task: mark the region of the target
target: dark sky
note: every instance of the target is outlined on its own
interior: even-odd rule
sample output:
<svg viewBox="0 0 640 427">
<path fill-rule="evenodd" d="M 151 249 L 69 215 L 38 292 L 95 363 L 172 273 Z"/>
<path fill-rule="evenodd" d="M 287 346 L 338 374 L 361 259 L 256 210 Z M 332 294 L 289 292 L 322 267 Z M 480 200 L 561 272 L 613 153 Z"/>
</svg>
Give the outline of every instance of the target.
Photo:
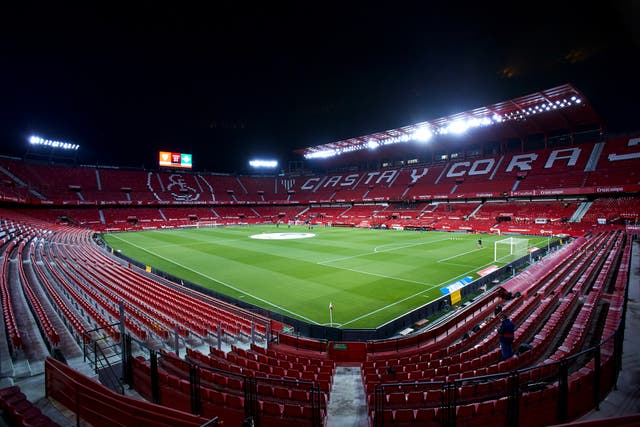
<svg viewBox="0 0 640 427">
<path fill-rule="evenodd" d="M 30 133 L 81 144 L 79 155 L 81 162 L 155 167 L 158 149 L 193 153 L 195 169 L 225 172 L 242 171 L 251 157 L 291 158 L 292 150 L 419 122 L 514 98 L 569 82 L 582 91 L 607 122 L 610 130 L 638 130 L 640 91 L 640 11 L 636 1 L 599 2 L 598 7 L 581 2 L 568 5 L 563 2 L 481 2 L 435 5 L 430 2 L 386 2 L 386 7 L 370 6 L 379 3 L 263 2 L 254 5 L 212 0 L 203 4 L 132 1 L 117 7 L 113 2 L 85 2 L 85 6 L 66 6 L 59 2 L 4 7 L 0 32 L 0 139 L 3 154 L 23 155 Z"/>
</svg>

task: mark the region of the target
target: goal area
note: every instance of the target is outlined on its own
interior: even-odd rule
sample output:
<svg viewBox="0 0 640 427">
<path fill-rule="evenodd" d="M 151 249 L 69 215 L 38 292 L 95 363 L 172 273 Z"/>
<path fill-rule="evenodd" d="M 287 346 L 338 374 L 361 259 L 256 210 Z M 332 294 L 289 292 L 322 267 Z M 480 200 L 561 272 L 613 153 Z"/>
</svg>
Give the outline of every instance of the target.
<svg viewBox="0 0 640 427">
<path fill-rule="evenodd" d="M 528 239 L 510 237 L 505 239 L 499 240 L 494 243 L 494 262 L 516 259 L 526 255 L 528 253 L 529 243 Z"/>
</svg>

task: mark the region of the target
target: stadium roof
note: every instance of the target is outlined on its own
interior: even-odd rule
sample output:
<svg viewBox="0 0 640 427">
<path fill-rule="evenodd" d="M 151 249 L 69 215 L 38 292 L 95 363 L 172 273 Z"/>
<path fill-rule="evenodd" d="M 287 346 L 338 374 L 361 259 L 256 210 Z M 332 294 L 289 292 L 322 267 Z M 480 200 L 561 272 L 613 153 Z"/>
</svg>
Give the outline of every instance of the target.
<svg viewBox="0 0 640 427">
<path fill-rule="evenodd" d="M 427 142 L 430 138 L 452 134 L 460 134 L 475 128 L 483 128 L 481 138 L 485 140 L 522 139 L 531 135 L 562 131 L 570 133 L 587 128 L 603 130 L 603 124 L 599 116 L 584 95 L 571 84 L 565 84 L 514 99 L 435 119 L 410 125 L 297 150 L 296 152 L 308 158 L 325 158 L 351 152 L 411 141 Z"/>
</svg>

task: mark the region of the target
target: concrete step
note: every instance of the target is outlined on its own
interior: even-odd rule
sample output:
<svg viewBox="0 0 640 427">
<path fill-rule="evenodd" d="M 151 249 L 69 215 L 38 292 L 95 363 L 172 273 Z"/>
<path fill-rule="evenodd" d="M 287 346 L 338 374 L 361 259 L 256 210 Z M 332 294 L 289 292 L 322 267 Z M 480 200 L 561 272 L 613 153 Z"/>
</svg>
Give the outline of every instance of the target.
<svg viewBox="0 0 640 427">
<path fill-rule="evenodd" d="M 334 375 L 329 404 L 327 410 L 327 427 L 341 427 L 345 426 L 358 427 L 368 427 L 368 422 L 366 400 L 361 375 L 361 371 L 359 367 L 344 367 L 338 366 Z"/>
</svg>

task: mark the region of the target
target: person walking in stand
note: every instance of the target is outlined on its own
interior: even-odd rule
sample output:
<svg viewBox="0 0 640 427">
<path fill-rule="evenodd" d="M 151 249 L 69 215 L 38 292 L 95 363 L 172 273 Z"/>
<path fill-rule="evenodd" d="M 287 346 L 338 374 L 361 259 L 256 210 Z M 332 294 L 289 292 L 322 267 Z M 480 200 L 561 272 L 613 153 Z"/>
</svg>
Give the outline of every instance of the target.
<svg viewBox="0 0 640 427">
<path fill-rule="evenodd" d="M 514 338 L 515 324 L 510 320 L 506 314 L 502 313 L 500 314 L 501 324 L 498 330 L 498 334 L 502 352 L 502 359 L 506 360 L 513 356 L 513 349 L 512 347 Z"/>
</svg>

